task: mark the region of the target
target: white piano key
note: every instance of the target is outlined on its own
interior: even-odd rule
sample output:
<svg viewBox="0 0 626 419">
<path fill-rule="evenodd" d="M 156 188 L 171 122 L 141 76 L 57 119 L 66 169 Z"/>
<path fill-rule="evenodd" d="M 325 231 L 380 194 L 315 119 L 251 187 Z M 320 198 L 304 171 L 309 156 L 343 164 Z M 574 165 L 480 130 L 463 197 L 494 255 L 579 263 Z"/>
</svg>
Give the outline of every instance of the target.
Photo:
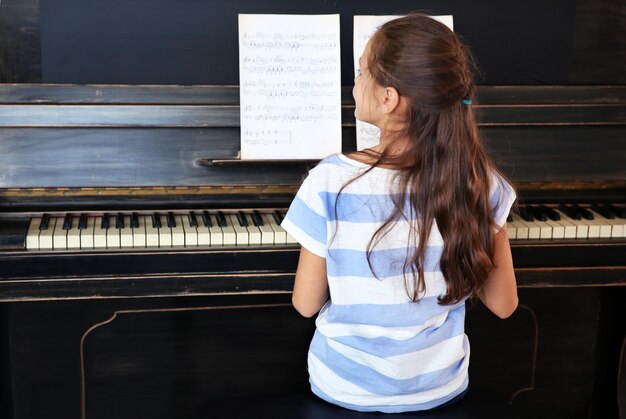
<svg viewBox="0 0 626 419">
<path fill-rule="evenodd" d="M 124 215 L 124 228 L 119 230 L 120 232 L 120 246 L 124 248 L 130 248 L 134 247 L 133 229 L 130 224 L 131 220 L 131 216 Z"/>
<path fill-rule="evenodd" d="M 161 214 L 160 218 L 161 226 L 158 230 L 159 232 L 159 245 L 161 248 L 166 247 L 172 247 L 172 228 L 168 227 L 167 220 L 167 216 Z"/>
<path fill-rule="evenodd" d="M 553 238 L 552 233 L 553 233 L 552 228 L 552 226 L 546 221 L 541 221 L 537 220 L 533 222 L 540 227 L 540 234 L 539 238 L 543 240 L 548 240 Z"/>
<path fill-rule="evenodd" d="M 53 250 L 53 237 L 56 224 L 56 218 L 49 218 L 48 229 L 40 231 L 39 238 L 39 250 Z"/>
<path fill-rule="evenodd" d="M 67 249 L 67 230 L 63 230 L 64 218 L 56 218 L 56 220 L 53 235 L 53 250 L 63 250 Z"/>
<path fill-rule="evenodd" d="M 298 241 L 288 233 L 287 234 L 287 244 L 298 244 Z M 285 217 L 286 213 L 287 212 L 282 212 L 281 214 L 283 218 Z"/>
<path fill-rule="evenodd" d="M 39 232 L 40 234 L 39 226 L 41 222 L 42 218 L 32 218 L 29 227 L 26 238 L 26 250 L 39 250 Z"/>
<path fill-rule="evenodd" d="M 198 246 L 202 246 L 211 245 L 211 240 L 212 238 L 209 227 L 206 226 L 202 217 L 202 214 L 196 214 L 198 225 L 196 229 L 197 233 L 197 242 Z M 219 241 L 222 242 L 222 233 L 220 228 L 219 233 Z M 217 234 L 216 236 L 216 242 L 217 240 Z"/>
<path fill-rule="evenodd" d="M 175 215 L 174 218 L 176 226 L 171 228 L 172 234 L 172 246 L 177 247 L 185 247 L 185 233 L 181 215 Z"/>
<path fill-rule="evenodd" d="M 237 246 L 237 233 L 230 218 L 227 213 L 223 215 L 226 220 L 226 226 L 221 227 L 223 244 L 225 246 Z M 213 235 L 211 235 L 211 246 L 213 246 Z M 217 225 L 217 217 L 215 217 L 215 224 L 213 225 Z"/>
<path fill-rule="evenodd" d="M 222 227 L 219 226 L 217 220 L 217 216 L 213 215 L 210 215 L 211 222 L 212 226 L 209 227 L 210 237 L 210 246 L 232 246 L 236 245 L 236 235 L 235 231 L 233 227 L 229 225 Z M 225 216 L 227 224 L 229 224 L 229 219 Z"/>
<path fill-rule="evenodd" d="M 275 237 L 274 236 L 274 231 L 268 223 L 266 219 L 265 214 L 259 213 L 260 218 L 263 222 L 263 225 L 258 226 L 261 233 L 261 245 L 270 245 L 274 244 Z"/>
<path fill-rule="evenodd" d="M 80 235 L 81 249 L 94 249 L 94 230 L 96 222 L 96 217 L 87 217 L 87 221 L 86 228 L 80 231 Z M 106 246 L 106 240 L 105 242 L 105 248 Z"/>
<path fill-rule="evenodd" d="M 593 220 L 582 219 L 581 221 L 587 225 L 589 230 L 588 231 L 588 238 L 600 238 L 601 236 L 601 226 L 597 221 Z"/>
<path fill-rule="evenodd" d="M 235 214 L 227 214 L 226 217 L 229 223 L 235 231 L 236 237 L 236 246 L 247 246 L 249 243 L 249 237 L 247 228 L 241 226 Z"/>
<path fill-rule="evenodd" d="M 159 230 L 153 226 L 153 221 L 152 216 L 143 216 L 146 233 L 146 247 L 160 247 L 159 237 L 160 239 Z"/>
<path fill-rule="evenodd" d="M 248 239 L 249 245 L 260 245 L 262 241 L 262 235 L 259 227 L 254 225 L 254 223 L 250 214 L 244 214 L 248 222 L 248 227 L 246 227 L 248 231 Z"/>
<path fill-rule="evenodd" d="M 513 240 L 516 239 L 517 233 L 516 225 L 514 225 L 512 221 L 511 222 L 507 222 L 507 235 L 509 240 Z"/>
<path fill-rule="evenodd" d="M 626 223 L 626 220 L 614 219 L 609 219 L 592 210 L 590 210 L 599 224 L 601 224 L 601 237 L 605 237 L 616 238 L 624 237 L 624 227 Z"/>
<path fill-rule="evenodd" d="M 116 216 L 110 214 L 109 219 L 109 227 L 106 234 L 107 242 L 107 249 L 115 249 L 120 248 L 121 243 L 120 242 L 120 229 L 116 229 Z"/>
<path fill-rule="evenodd" d="M 533 221 L 535 225 L 539 226 L 540 230 L 540 240 L 561 239 L 564 237 L 564 227 L 560 224 L 552 220 L 548 219 L 544 221 L 537 220 Z"/>
<path fill-rule="evenodd" d="M 564 229 L 564 239 L 576 239 L 577 229 L 576 225 L 575 225 L 563 217 L 562 213 L 561 215 L 561 219 L 557 221 Z"/>
<path fill-rule="evenodd" d="M 196 227 L 192 227 L 190 223 L 189 216 L 188 214 L 184 214 L 179 216 L 181 224 L 184 230 L 184 238 L 185 246 L 190 247 L 194 247 L 198 245 L 198 232 Z M 195 217 L 199 224 L 203 221 L 197 217 Z"/>
<path fill-rule="evenodd" d="M 101 229 L 102 217 L 96 217 L 95 219 L 94 232 L 93 236 L 94 240 L 94 248 L 107 248 L 107 230 L 102 228 Z"/>
<path fill-rule="evenodd" d="M 262 214 L 263 217 L 268 226 L 272 228 L 274 236 L 274 244 L 287 244 L 287 234 L 285 230 L 278 224 L 272 214 Z"/>
<path fill-rule="evenodd" d="M 581 220 L 576 220 L 567 216 L 566 214 L 559 210 L 554 210 L 561 215 L 561 221 L 566 221 L 570 223 L 576 227 L 576 239 L 581 239 L 588 238 L 589 226 Z"/>
<path fill-rule="evenodd" d="M 75 216 L 72 219 L 71 228 L 67 232 L 67 249 L 81 249 L 81 243 L 80 236 L 81 230 L 78 229 L 79 217 Z"/>
<path fill-rule="evenodd" d="M 516 214 L 512 215 L 514 221 L 519 224 L 528 229 L 528 239 L 540 239 L 541 235 L 541 226 L 537 223 L 533 221 L 527 221 L 522 218 Z M 519 232 L 518 235 L 519 237 Z"/>
<path fill-rule="evenodd" d="M 514 228 L 516 233 L 516 237 L 515 238 L 519 240 L 522 239 L 528 239 L 528 227 L 525 226 L 517 221 L 515 221 L 516 217 L 511 216 L 513 217 L 513 221 L 509 222 L 508 224 Z"/>
<path fill-rule="evenodd" d="M 605 238 L 610 237 L 610 227 L 603 226 L 601 222 L 596 219 L 589 220 L 584 218 L 579 221 L 588 226 L 588 238 Z"/>
<path fill-rule="evenodd" d="M 142 216 L 137 216 L 137 227 L 132 228 L 133 241 L 133 248 L 146 248 L 146 217 Z"/>
</svg>

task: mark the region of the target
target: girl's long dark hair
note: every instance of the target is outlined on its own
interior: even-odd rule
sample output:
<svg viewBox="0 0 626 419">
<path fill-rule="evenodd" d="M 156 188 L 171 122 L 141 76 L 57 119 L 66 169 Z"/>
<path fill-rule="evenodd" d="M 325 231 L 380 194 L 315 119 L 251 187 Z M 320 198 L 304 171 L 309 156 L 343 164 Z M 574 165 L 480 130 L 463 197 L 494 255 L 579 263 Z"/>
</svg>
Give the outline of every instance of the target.
<svg viewBox="0 0 626 419">
<path fill-rule="evenodd" d="M 424 265 L 431 229 L 436 225 L 443 239 L 443 251 L 439 265 L 447 284 L 447 293 L 439 298 L 439 304 L 453 304 L 472 294 L 477 294 L 494 266 L 495 233 L 490 194 L 490 178 L 495 169 L 482 145 L 472 106 L 462 102 L 470 100 L 475 104 L 475 88 L 473 80 L 474 61 L 460 39 L 445 25 L 423 14 L 411 14 L 384 24 L 371 38 L 367 69 L 374 81 L 381 86 L 394 88 L 409 102 L 406 129 L 397 135 L 410 139 L 409 150 L 401 155 L 387 155 L 384 150 L 377 156 L 373 167 L 384 165 L 396 168 L 399 193 L 393 195 L 394 208 L 392 213 L 370 240 L 367 250 L 368 261 L 372 270 L 371 252 L 400 219 L 418 220 L 411 234 L 408 252 L 404 268 L 406 290 L 412 300 L 417 301 L 421 292 L 425 290 Z M 411 203 L 407 215 L 406 201 Z"/>
</svg>

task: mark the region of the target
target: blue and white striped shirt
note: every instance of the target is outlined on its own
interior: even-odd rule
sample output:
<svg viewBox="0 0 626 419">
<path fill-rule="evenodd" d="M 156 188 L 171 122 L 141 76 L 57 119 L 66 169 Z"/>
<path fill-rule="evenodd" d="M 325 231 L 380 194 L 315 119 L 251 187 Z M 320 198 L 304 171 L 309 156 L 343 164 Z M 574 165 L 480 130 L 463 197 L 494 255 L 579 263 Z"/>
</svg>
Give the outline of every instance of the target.
<svg viewBox="0 0 626 419">
<path fill-rule="evenodd" d="M 375 168 L 346 187 L 342 192 L 336 206 L 337 195 L 342 186 L 371 166 L 338 154 L 325 159 L 308 174 L 281 225 L 307 250 L 326 259 L 330 299 L 319 312 L 316 322 L 317 328 L 309 349 L 308 366 L 312 391 L 324 400 L 353 410 L 366 411 L 399 412 L 430 409 L 448 401 L 466 389 L 468 384 L 469 344 L 464 331 L 465 304 L 438 305 L 437 297 L 446 293 L 446 283 L 438 265 L 444 242 L 434 222 L 427 246 L 424 270 L 426 286 L 418 302 L 412 302 L 406 292 L 403 272 L 408 249 L 412 249 L 416 239 L 410 233 L 410 221 L 399 220 L 371 252 L 371 263 L 376 275 L 371 271 L 366 254 L 371 237 L 390 215 L 393 208 L 390 194 L 394 191 L 394 170 Z M 503 226 L 516 194 L 507 182 L 494 174 L 491 181 L 492 203 L 496 224 Z"/>
</svg>

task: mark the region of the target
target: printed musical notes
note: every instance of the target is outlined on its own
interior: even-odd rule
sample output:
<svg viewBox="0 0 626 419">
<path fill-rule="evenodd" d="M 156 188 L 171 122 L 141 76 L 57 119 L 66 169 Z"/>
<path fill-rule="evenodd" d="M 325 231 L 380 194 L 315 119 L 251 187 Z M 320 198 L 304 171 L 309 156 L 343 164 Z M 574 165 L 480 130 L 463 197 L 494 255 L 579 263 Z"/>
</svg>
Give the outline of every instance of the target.
<svg viewBox="0 0 626 419">
<path fill-rule="evenodd" d="M 370 38 L 381 25 L 400 16 L 354 16 L 354 22 L 353 45 L 355 76 L 356 71 L 359 67 L 359 59 L 363 52 Z M 378 144 L 380 140 L 380 131 L 376 126 L 366 123 L 357 119 L 356 123 L 357 135 L 357 149 L 361 150 L 372 147 Z M 443 15 L 441 16 L 430 16 L 443 23 L 453 30 L 453 15 Z"/>
<path fill-rule="evenodd" d="M 341 101 L 339 15 L 253 15 L 241 14 L 239 18 L 240 107 L 241 111 L 241 159 L 321 159 L 330 154 L 341 151 Z"/>
</svg>

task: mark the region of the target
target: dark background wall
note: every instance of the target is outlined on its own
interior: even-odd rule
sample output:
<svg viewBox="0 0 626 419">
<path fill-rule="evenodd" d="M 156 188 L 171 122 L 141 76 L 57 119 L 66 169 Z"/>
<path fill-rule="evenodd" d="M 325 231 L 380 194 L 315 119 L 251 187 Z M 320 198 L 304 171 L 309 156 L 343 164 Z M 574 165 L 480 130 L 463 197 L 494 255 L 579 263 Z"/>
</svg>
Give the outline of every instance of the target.
<svg viewBox="0 0 626 419">
<path fill-rule="evenodd" d="M 419 8 L 432 14 L 454 14 L 455 30 L 469 43 L 478 59 L 482 72 L 477 81 L 482 84 L 626 84 L 626 0 L 483 0 L 479 1 L 447 0 L 424 0 L 419 2 L 403 0 L 319 1 L 264 0 L 0 0 L 0 82 L 163 84 L 238 84 L 237 13 L 317 14 L 340 13 L 341 19 L 343 85 L 352 85 L 352 17 L 356 14 L 402 14 Z"/>
</svg>

